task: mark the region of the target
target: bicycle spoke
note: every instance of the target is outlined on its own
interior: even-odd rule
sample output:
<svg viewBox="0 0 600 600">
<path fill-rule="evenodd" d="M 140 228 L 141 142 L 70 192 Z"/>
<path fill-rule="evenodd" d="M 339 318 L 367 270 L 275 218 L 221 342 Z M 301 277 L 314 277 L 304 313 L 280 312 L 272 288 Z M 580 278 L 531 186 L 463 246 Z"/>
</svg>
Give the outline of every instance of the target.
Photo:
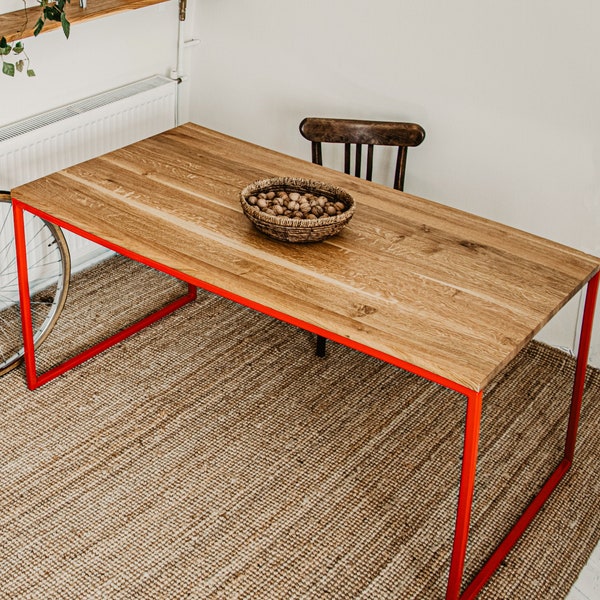
<svg viewBox="0 0 600 600">
<path fill-rule="evenodd" d="M 34 342 L 36 346 L 44 340 L 53 326 L 63 306 L 68 288 L 70 269 L 70 260 L 65 240 L 60 229 L 33 215 L 26 213 L 25 226 L 32 318 L 34 330 Z M 21 359 L 23 353 L 22 344 L 17 269 L 11 206 L 7 196 L 0 194 L 0 374 L 5 373 Z"/>
</svg>

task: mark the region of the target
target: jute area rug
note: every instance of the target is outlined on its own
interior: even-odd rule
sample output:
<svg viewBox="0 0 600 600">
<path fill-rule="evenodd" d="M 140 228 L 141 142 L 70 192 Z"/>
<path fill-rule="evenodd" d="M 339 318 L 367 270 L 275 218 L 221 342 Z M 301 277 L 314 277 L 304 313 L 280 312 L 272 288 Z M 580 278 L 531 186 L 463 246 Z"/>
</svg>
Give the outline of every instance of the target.
<svg viewBox="0 0 600 600">
<path fill-rule="evenodd" d="M 431 599 L 444 597 L 456 505 L 465 404 L 463 397 L 332 342 L 325 360 L 314 356 L 314 336 L 201 291 L 197 301 L 82 366 L 34 392 L 27 391 L 22 369 L 0 378 L 0 598 L 217 599 Z M 561 456 L 574 363 L 566 354 L 533 342 L 493 384 L 485 401 L 472 527 L 466 569 L 469 577 L 499 540 Z M 484 599 L 563 599 L 600 538 L 600 372 L 592 369 L 587 382 L 575 465 L 517 546 L 479 596 Z M 113 259 L 75 279 L 65 314 L 42 350 L 42 369 L 154 308 L 181 287 L 167 277 L 123 259 Z"/>
</svg>

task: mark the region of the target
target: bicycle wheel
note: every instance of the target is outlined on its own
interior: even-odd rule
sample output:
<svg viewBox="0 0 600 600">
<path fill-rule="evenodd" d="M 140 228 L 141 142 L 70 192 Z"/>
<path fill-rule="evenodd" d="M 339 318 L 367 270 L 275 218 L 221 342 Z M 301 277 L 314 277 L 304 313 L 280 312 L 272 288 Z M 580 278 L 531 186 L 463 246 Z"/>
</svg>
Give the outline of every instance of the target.
<svg viewBox="0 0 600 600">
<path fill-rule="evenodd" d="M 25 226 L 27 242 L 27 253 L 34 340 L 36 348 L 46 339 L 64 306 L 68 290 L 70 275 L 70 256 L 64 234 L 60 228 L 29 213 L 25 213 Z M 0 191 L 0 376 L 17 366 L 23 358 L 23 346 L 19 305 L 18 286 L 12 207 L 9 193 Z"/>
</svg>

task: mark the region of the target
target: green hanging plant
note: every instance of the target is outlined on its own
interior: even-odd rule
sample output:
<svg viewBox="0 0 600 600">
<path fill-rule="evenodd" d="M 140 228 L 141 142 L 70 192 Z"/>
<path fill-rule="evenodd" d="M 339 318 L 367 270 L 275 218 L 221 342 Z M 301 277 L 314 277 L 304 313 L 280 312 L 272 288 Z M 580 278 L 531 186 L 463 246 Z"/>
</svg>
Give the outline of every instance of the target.
<svg viewBox="0 0 600 600">
<path fill-rule="evenodd" d="M 34 36 L 37 36 L 41 31 L 47 21 L 55 21 L 61 23 L 65 37 L 68 38 L 70 33 L 70 25 L 65 12 L 65 5 L 71 1 L 69 0 L 57 0 L 54 2 L 50 2 L 47 0 L 39 0 L 39 4 L 42 10 L 34 29 Z"/>
<path fill-rule="evenodd" d="M 8 76 L 14 77 L 16 72 L 21 72 L 25 71 L 29 77 L 35 76 L 35 72 L 30 66 L 30 60 L 25 51 L 24 43 L 21 41 L 10 43 L 6 40 L 5 36 L 0 36 L 0 56 L 2 63 L 2 73 Z M 53 21 L 61 23 L 62 30 L 68 40 L 70 33 L 70 25 L 65 12 L 65 6 L 71 0 L 57 0 L 53 1 L 45 0 L 39 0 L 40 13 L 33 30 L 34 36 L 37 36 L 42 30 L 47 21 Z M 23 30 L 26 28 L 29 21 L 29 10 L 26 5 L 26 0 L 23 0 L 25 8 L 25 22 L 23 26 Z"/>
<path fill-rule="evenodd" d="M 9 76 L 14 76 L 16 72 L 21 72 L 25 69 L 28 76 L 30 77 L 35 76 L 34 70 L 30 68 L 30 60 L 25 51 L 23 43 L 20 41 L 10 45 L 3 36 L 0 40 L 0 56 L 2 59 L 2 73 Z M 16 61 L 12 62 L 5 60 L 5 56 L 11 55 L 11 53 L 18 58 Z"/>
</svg>

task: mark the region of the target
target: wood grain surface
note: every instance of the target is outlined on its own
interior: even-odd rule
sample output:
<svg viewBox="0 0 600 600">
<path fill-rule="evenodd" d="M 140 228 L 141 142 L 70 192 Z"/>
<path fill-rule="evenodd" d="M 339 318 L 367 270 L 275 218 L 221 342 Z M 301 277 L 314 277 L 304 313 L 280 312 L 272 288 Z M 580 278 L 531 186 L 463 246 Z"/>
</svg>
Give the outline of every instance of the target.
<svg viewBox="0 0 600 600">
<path fill-rule="evenodd" d="M 78 0 L 73 0 L 64 8 L 71 25 L 119 13 L 137 9 L 167 1 L 168 0 L 93 0 L 89 2 L 85 9 L 80 7 Z M 33 36 L 34 29 L 40 14 L 39 7 L 35 6 L 30 8 L 0 14 L 0 34 L 6 37 L 9 42 Z M 61 23 L 53 21 L 46 21 L 42 33 L 62 27 Z"/>
<path fill-rule="evenodd" d="M 301 324 L 310 330 L 331 332 L 334 339 L 401 364 L 405 362 L 473 390 L 481 390 L 574 294 L 600 269 L 600 260 L 573 249 L 467 213 L 291 157 L 194 125 L 188 124 L 12 190 L 13 197 L 64 222 L 164 266 L 196 284 L 213 286 L 263 307 L 266 312 Z M 340 234 L 317 244 L 289 244 L 272 240 L 255 230 L 242 213 L 238 194 L 251 181 L 275 176 L 303 177 L 328 182 L 346 189 L 358 203 L 354 218 Z"/>
</svg>

